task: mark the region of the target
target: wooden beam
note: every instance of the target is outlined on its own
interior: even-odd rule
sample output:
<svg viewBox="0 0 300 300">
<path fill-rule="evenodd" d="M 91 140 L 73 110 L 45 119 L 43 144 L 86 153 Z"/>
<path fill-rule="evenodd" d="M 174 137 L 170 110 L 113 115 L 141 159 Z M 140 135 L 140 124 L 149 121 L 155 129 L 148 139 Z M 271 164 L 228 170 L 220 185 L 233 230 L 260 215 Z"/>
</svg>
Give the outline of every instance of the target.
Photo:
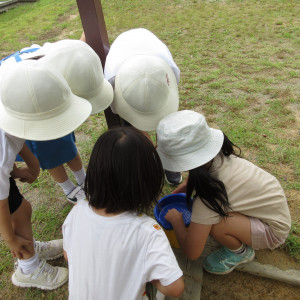
<svg viewBox="0 0 300 300">
<path fill-rule="evenodd" d="M 99 0 L 76 0 L 80 15 L 82 24 L 83 30 L 85 34 L 86 41 L 93 49 L 98 55 L 102 63 L 103 69 L 105 65 L 106 57 L 110 47 L 102 8 L 101 1 Z M 105 110 L 105 115 L 108 128 L 118 127 L 121 126 L 121 120 L 119 116 L 113 113 L 110 108 Z"/>
</svg>

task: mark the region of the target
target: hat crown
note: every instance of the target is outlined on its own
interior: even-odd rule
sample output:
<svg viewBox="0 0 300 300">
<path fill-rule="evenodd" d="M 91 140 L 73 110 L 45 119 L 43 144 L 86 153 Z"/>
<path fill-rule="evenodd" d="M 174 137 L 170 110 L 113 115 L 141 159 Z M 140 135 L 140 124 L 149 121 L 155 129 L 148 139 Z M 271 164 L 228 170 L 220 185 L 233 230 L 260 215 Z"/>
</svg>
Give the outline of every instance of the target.
<svg viewBox="0 0 300 300">
<path fill-rule="evenodd" d="M 160 58 L 142 55 L 138 55 L 127 61 L 123 68 L 121 68 L 117 75 L 121 93 L 125 101 L 134 109 L 140 112 L 147 113 L 152 113 L 157 111 L 164 106 L 167 102 L 171 87 L 170 84 L 170 76 L 173 71 L 167 63 Z"/>
<path fill-rule="evenodd" d="M 87 97 L 89 93 L 98 88 L 103 84 L 104 78 L 102 65 L 98 56 L 90 46 L 83 42 L 78 40 L 60 40 L 62 41 L 55 42 L 45 56 L 44 59 L 46 61 L 56 68 L 66 79 L 73 93 L 82 97 Z"/>
<path fill-rule="evenodd" d="M 211 135 L 211 131 L 207 124 L 204 116 L 195 112 L 185 110 L 187 111 L 182 111 L 171 114 L 162 120 L 159 124 L 157 129 L 157 133 L 160 145 L 161 150 L 170 154 L 186 153 L 194 151 L 208 143 Z"/>
<path fill-rule="evenodd" d="M 35 61 L 23 61 L 12 66 L 6 70 L 6 73 L 1 83 L 0 90 L 0 96 L 2 103 L 8 114 L 17 118 L 26 120 L 27 119 L 36 120 L 54 116 L 56 115 L 58 111 L 63 112 L 69 105 L 71 91 L 63 77 L 50 66 L 46 64 Z"/>
</svg>

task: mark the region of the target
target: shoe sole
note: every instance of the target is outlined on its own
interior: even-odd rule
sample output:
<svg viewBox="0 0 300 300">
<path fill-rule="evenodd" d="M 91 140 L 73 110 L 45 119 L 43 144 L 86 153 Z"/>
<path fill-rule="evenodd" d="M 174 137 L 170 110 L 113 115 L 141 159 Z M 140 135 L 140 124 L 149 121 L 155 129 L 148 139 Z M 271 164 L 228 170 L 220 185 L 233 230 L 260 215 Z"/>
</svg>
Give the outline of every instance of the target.
<svg viewBox="0 0 300 300">
<path fill-rule="evenodd" d="M 245 261 L 243 261 L 235 265 L 235 266 L 228 270 L 223 272 L 216 272 L 208 270 L 204 267 L 206 266 L 204 264 L 203 267 L 208 273 L 219 275 L 225 275 L 231 272 L 238 266 L 241 264 L 243 264 L 249 262 L 253 260 L 255 256 L 255 252 L 253 251 L 252 255 Z"/>
<path fill-rule="evenodd" d="M 169 181 L 168 180 L 165 174 L 165 180 L 168 184 L 172 186 L 176 186 L 180 184 L 182 181 L 182 175 L 178 183 L 173 183 Z"/>
<path fill-rule="evenodd" d="M 36 288 L 44 290 L 53 290 L 58 288 L 65 284 L 68 280 L 68 277 L 62 282 L 53 287 L 47 287 L 32 283 L 26 283 L 18 282 L 13 273 L 11 280 L 12 278 L 12 283 L 16 286 L 24 288 Z"/>
<path fill-rule="evenodd" d="M 72 204 L 75 205 L 76 205 L 78 201 L 74 202 L 75 201 L 69 200 L 67 197 L 67 201 Z"/>
</svg>

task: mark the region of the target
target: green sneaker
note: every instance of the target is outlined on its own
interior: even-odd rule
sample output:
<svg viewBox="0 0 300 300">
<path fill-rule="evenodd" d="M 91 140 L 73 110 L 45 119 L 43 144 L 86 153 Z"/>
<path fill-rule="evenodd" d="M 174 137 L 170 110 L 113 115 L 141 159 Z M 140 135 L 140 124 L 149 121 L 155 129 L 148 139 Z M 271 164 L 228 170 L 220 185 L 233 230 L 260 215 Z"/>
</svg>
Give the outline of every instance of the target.
<svg viewBox="0 0 300 300">
<path fill-rule="evenodd" d="M 24 274 L 18 265 L 16 269 L 12 276 L 12 283 L 17 286 L 22 287 L 33 287 L 45 290 L 52 290 L 57 288 L 61 286 L 68 281 L 68 269 L 61 267 L 54 267 L 50 265 L 43 259 L 41 259 L 38 266 L 33 273 L 29 274 Z"/>
<path fill-rule="evenodd" d="M 46 242 L 35 241 L 34 245 L 35 251 L 38 255 L 40 259 L 51 260 L 53 260 L 63 256 L 63 239 L 57 239 L 59 240 L 54 240 Z"/>
<path fill-rule="evenodd" d="M 245 254 L 236 254 L 229 250 L 228 248 L 224 247 L 214 252 L 205 258 L 203 266 L 206 271 L 210 273 L 216 274 L 220 274 L 220 275 L 229 273 L 235 268 L 239 265 L 254 260 L 255 252 L 250 246 L 246 246 L 246 250 Z"/>
</svg>

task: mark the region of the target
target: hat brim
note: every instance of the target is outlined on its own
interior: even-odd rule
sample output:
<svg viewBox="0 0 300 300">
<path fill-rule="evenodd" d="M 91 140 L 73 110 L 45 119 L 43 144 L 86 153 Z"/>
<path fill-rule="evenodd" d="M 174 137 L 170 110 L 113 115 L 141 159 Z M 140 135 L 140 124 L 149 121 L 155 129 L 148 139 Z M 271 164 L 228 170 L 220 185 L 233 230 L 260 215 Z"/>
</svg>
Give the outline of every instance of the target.
<svg viewBox="0 0 300 300">
<path fill-rule="evenodd" d="M 64 136 L 72 132 L 84 122 L 90 115 L 92 108 L 91 104 L 84 99 L 72 94 L 70 99 L 71 103 L 69 107 L 63 112 L 55 117 L 37 121 L 20 119 L 12 116 L 7 113 L 6 110 L 1 101 L 0 102 L 0 128 L 9 134 L 23 139 L 40 141 L 56 139 Z"/>
<path fill-rule="evenodd" d="M 113 101 L 114 94 L 112 85 L 105 79 L 104 78 L 103 84 L 95 91 L 94 91 L 93 95 L 86 97 L 83 96 L 85 95 L 81 95 L 82 97 L 86 99 L 90 102 L 92 106 L 92 110 L 91 114 L 96 114 L 103 111 L 110 106 Z"/>
<path fill-rule="evenodd" d="M 211 132 L 210 138 L 207 142 L 204 147 L 200 148 L 195 151 L 188 153 L 176 155 L 170 155 L 162 151 L 158 144 L 157 151 L 162 162 L 163 168 L 166 170 L 174 172 L 179 172 L 188 171 L 203 165 L 207 163 L 215 157 L 220 151 L 222 147 L 224 139 L 224 135 L 222 131 L 217 129 L 210 128 Z"/>
</svg>

